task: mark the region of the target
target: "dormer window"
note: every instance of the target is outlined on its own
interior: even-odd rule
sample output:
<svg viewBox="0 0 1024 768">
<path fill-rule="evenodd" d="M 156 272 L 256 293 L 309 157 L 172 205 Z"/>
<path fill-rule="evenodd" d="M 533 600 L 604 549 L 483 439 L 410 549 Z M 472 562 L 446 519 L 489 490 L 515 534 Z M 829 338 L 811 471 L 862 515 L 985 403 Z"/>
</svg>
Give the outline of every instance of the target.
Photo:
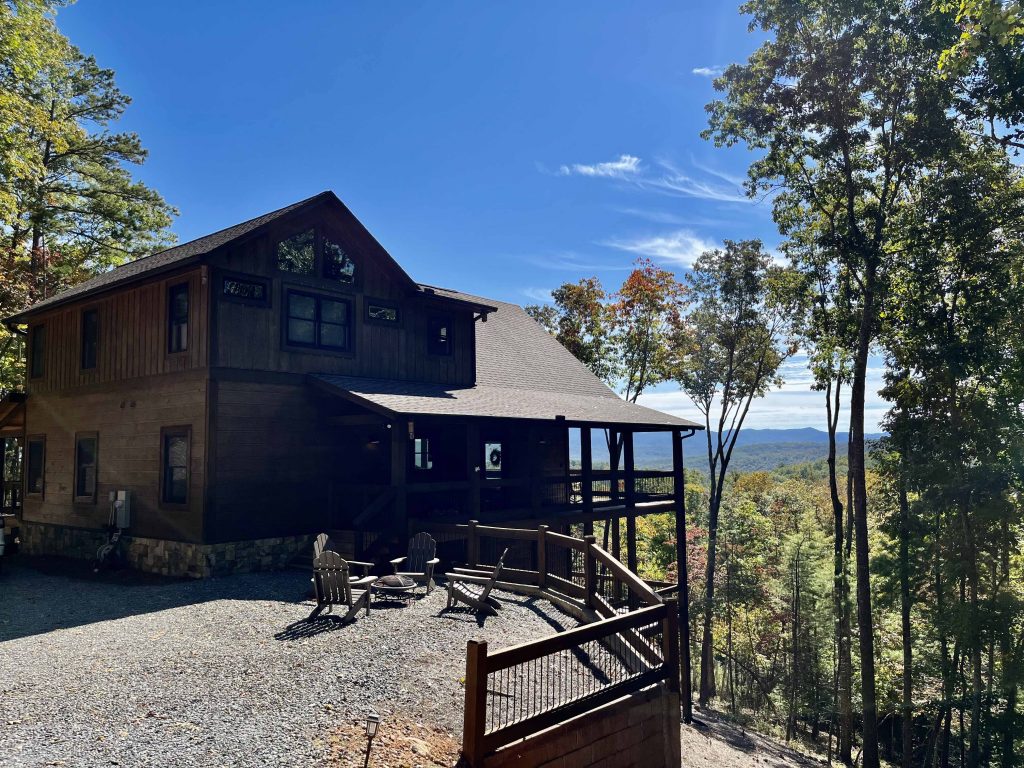
<svg viewBox="0 0 1024 768">
<path fill-rule="evenodd" d="M 324 258 L 324 277 L 345 284 L 353 284 L 355 279 L 355 263 L 344 250 L 341 246 L 325 237 L 323 242 Z"/>
<path fill-rule="evenodd" d="M 300 274 L 312 275 L 315 271 L 315 230 L 311 228 L 279 242 L 276 249 L 277 266 L 279 270 Z"/>
</svg>

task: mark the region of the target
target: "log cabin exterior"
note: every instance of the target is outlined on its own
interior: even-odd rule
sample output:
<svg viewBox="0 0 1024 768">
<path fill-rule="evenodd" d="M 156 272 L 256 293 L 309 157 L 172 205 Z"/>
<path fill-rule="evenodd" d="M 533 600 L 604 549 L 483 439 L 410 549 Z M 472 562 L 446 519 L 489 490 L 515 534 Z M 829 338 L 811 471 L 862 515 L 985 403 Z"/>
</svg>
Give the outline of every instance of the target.
<svg viewBox="0 0 1024 768">
<path fill-rule="evenodd" d="M 0 403 L 0 431 L 21 443 L 19 521 L 24 551 L 91 558 L 107 535 L 110 491 L 132 491 L 132 519 L 121 548 L 131 565 L 159 573 L 205 576 L 241 569 L 278 567 L 306 550 L 313 534 L 329 529 L 350 555 L 376 559 L 403 545 L 410 530 L 466 520 L 544 522 L 556 528 L 621 515 L 634 542 L 636 514 L 677 509 L 682 505 L 682 439 L 699 425 L 621 400 L 517 306 L 414 282 L 331 191 L 114 269 L 7 318 L 7 326 L 26 336 L 26 388 Z M 675 466 L 672 472 L 638 473 L 632 465 L 632 434 L 646 429 L 673 433 Z M 625 461 L 602 471 L 593 467 L 590 447 L 594 428 L 618 437 Z M 575 435 L 581 450 L 580 467 L 570 467 L 570 439 Z"/>
</svg>

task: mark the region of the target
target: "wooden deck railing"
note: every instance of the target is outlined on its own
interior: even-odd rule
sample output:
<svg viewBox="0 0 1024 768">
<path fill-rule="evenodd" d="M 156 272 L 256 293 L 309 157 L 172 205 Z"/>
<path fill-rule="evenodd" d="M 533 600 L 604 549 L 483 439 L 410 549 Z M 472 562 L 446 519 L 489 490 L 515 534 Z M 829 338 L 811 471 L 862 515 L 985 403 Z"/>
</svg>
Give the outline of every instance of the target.
<svg viewBox="0 0 1024 768">
<path fill-rule="evenodd" d="M 585 625 L 553 636 L 489 653 L 486 641 L 470 641 L 467 648 L 463 751 L 471 766 L 478 768 L 486 755 L 516 741 L 663 681 L 671 694 L 680 692 L 678 614 L 675 598 L 665 598 L 598 545 L 592 535 L 581 539 L 552 532 L 544 525 L 535 530 L 484 526 L 472 522 L 467 525 L 445 526 L 437 532 L 450 540 L 464 536 L 467 567 L 471 569 L 494 562 L 506 547 L 510 549 L 498 588 L 541 596 L 576 615 Z"/>
</svg>

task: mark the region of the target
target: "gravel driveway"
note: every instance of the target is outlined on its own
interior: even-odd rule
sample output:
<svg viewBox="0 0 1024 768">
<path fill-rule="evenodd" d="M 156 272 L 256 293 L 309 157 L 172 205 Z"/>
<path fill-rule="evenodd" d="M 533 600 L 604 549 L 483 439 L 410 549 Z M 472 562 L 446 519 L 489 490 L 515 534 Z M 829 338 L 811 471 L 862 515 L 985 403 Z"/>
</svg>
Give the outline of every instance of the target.
<svg viewBox="0 0 1024 768">
<path fill-rule="evenodd" d="M 0 573 L 0 765 L 7 766 L 193 766 L 307 766 L 321 762 L 326 755 L 325 731 L 343 721 L 362 720 L 371 706 L 385 718 L 394 713 L 461 734 L 466 640 L 482 637 L 495 649 L 544 636 L 575 623 L 545 602 L 501 593 L 506 610 L 482 626 L 467 612 L 446 612 L 443 588 L 407 607 L 381 602 L 354 623 L 288 626 L 305 618 L 313 606 L 303 598 L 309 577 L 298 571 L 244 575 L 201 581 L 173 581 L 120 573 L 98 582 L 91 574 L 39 570 L 37 561 L 16 562 Z"/>
</svg>

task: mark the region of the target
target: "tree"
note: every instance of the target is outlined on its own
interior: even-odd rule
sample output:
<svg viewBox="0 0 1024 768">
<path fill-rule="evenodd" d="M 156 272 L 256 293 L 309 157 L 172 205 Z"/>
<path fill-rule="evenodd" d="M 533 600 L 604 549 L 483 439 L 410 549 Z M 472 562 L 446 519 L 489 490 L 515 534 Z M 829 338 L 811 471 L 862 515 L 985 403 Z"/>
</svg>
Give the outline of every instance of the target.
<svg viewBox="0 0 1024 768">
<path fill-rule="evenodd" d="M 938 72 L 938 51 L 952 43 L 950 19 L 924 10 L 912 0 L 752 0 L 741 7 L 752 16 L 752 25 L 771 36 L 744 64 L 730 66 L 714 85 L 725 97 L 709 105 L 710 127 L 704 134 L 721 146 L 742 142 L 761 154 L 750 166 L 747 188 L 751 195 L 772 194 L 773 215 L 784 236 L 798 234 L 820 245 L 857 290 L 852 303 L 857 334 L 851 351 L 849 470 L 852 494 L 855 541 L 865 768 L 879 766 L 871 593 L 864 432 L 865 387 L 869 353 L 877 339 L 880 307 L 886 295 L 890 268 L 898 248 L 889 220 L 904 201 L 922 166 L 945 152 L 955 119 L 951 86 Z"/>
<path fill-rule="evenodd" d="M 612 341 L 612 314 L 606 302 L 607 297 L 597 277 L 583 278 L 576 283 L 566 283 L 551 292 L 554 305 L 533 305 L 526 307 L 527 313 L 548 330 L 565 347 L 597 376 L 607 382 L 614 382 L 618 373 L 618 363 Z"/>
<path fill-rule="evenodd" d="M 4 137 L 0 157 L 0 227 L 4 245 L 0 254 L 5 279 L 0 290 L 0 313 L 6 315 L 123 262 L 152 252 L 173 240 L 168 230 L 174 210 L 156 192 L 133 179 L 126 165 L 140 165 L 147 156 L 136 134 L 111 132 L 110 126 L 119 119 L 131 100 L 117 89 L 112 71 L 100 68 L 92 57 L 84 55 L 57 32 L 53 15 L 61 3 L 42 0 L 8 0 L 0 3 L 0 51 L 13 55 L 0 66 L 0 134 Z M 10 367 L 9 353 L 0 372 L 0 387 L 11 389 L 20 381 L 21 369 Z M 0 333 L 0 349 L 11 350 L 7 329 Z"/>
<path fill-rule="evenodd" d="M 794 350 L 788 345 L 780 350 L 779 339 L 791 336 L 797 294 L 793 289 L 793 273 L 774 264 L 757 240 L 735 242 L 727 240 L 724 248 L 706 252 L 696 261 L 687 281 L 694 306 L 687 319 L 689 337 L 677 351 L 676 379 L 705 419 L 709 476 L 708 553 L 701 663 L 700 704 L 705 705 L 715 694 L 713 627 L 716 550 L 719 516 L 729 462 L 752 401 L 763 396 L 772 386 L 782 384 L 778 372 L 783 361 Z"/>
</svg>

